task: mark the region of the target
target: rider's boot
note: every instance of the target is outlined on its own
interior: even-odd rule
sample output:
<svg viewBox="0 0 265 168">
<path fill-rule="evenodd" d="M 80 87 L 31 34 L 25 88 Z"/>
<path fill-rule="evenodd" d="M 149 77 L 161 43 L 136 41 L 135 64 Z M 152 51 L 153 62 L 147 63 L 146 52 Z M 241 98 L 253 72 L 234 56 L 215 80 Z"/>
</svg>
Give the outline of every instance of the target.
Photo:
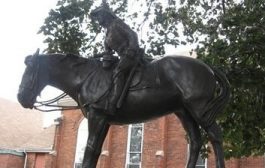
<svg viewBox="0 0 265 168">
<path fill-rule="evenodd" d="M 109 98 L 108 105 L 108 113 L 114 115 L 117 109 L 117 103 L 122 92 L 123 88 L 124 81 L 122 75 L 118 75 L 114 81 L 114 84 Z"/>
</svg>

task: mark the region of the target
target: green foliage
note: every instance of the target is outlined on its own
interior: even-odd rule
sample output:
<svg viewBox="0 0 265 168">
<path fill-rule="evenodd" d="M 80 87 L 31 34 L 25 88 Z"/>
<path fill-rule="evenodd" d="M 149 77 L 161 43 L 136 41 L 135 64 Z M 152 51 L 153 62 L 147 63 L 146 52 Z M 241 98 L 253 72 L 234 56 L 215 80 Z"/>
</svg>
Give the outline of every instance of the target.
<svg viewBox="0 0 265 168">
<path fill-rule="evenodd" d="M 224 130 L 224 139 L 226 143 L 226 157 L 236 157 L 254 155 L 263 155 L 265 150 L 265 139 L 264 135 L 265 131 L 265 74 L 265 20 L 265 1 L 248 1 L 246 0 L 237 4 L 234 3 L 227 6 L 226 13 L 220 15 L 219 19 L 214 23 L 219 25 L 218 26 L 219 31 L 214 32 L 202 42 L 203 45 L 197 48 L 199 58 L 200 58 L 209 63 L 220 67 L 225 71 L 230 81 L 232 94 L 229 106 L 220 120 L 220 123 Z"/>
<path fill-rule="evenodd" d="M 108 0 L 109 4 L 116 14 L 132 27 L 135 31 L 139 33 L 139 38 L 141 45 L 149 56 L 160 55 L 165 54 L 165 45 L 174 45 L 177 49 L 178 45 L 197 44 L 196 51 L 199 59 L 203 60 L 209 64 L 221 68 L 227 75 L 231 84 L 231 100 L 223 115 L 219 117 L 219 122 L 223 128 L 224 134 L 226 157 L 237 157 L 253 155 L 263 155 L 265 151 L 265 106 L 264 102 L 265 98 L 265 0 L 243 0 L 239 2 L 234 0 L 171 0 L 167 2 L 159 0 L 134 1 L 130 0 Z M 39 31 L 47 37 L 45 41 L 48 45 L 47 52 L 68 52 L 86 55 L 90 55 L 102 51 L 102 42 L 103 34 L 100 28 L 90 20 L 89 15 L 90 11 L 100 4 L 102 1 L 82 0 L 59 0 L 56 9 L 51 10 L 43 25 Z"/>
<path fill-rule="evenodd" d="M 54 11 L 53 9 L 49 12 L 49 16 L 45 20 L 44 25 L 40 29 L 39 33 L 41 33 L 48 37 L 46 39 L 44 42 L 48 44 L 47 52 L 63 52 L 79 54 L 80 52 L 92 47 L 86 43 L 90 40 L 88 39 L 93 39 L 95 35 L 93 33 L 89 35 L 83 30 L 88 28 L 94 32 L 99 32 L 98 28 L 92 23 L 86 23 L 88 14 L 90 8 L 93 3 L 89 1 L 65 0 L 61 0 L 57 2 L 57 7 Z"/>
</svg>

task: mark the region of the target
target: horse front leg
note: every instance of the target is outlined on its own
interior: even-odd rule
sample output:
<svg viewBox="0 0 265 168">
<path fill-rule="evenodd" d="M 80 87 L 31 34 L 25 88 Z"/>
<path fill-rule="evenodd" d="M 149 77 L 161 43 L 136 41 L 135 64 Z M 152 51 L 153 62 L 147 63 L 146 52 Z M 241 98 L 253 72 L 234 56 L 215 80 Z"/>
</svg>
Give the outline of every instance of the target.
<svg viewBox="0 0 265 168">
<path fill-rule="evenodd" d="M 88 120 L 89 134 L 83 160 L 82 168 L 96 168 L 97 162 L 100 155 L 102 146 L 108 131 L 110 125 L 108 124 L 106 120 L 106 116 L 102 115 L 99 111 L 97 114 L 96 110 L 92 109 L 90 110 L 88 114 Z"/>
</svg>

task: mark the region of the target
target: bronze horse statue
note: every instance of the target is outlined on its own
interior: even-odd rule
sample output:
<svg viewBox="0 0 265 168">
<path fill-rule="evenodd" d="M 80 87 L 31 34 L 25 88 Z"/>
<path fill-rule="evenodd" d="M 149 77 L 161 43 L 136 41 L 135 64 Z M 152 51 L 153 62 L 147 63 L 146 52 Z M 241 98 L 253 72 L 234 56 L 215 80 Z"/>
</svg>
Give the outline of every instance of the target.
<svg viewBox="0 0 265 168">
<path fill-rule="evenodd" d="M 195 168 L 196 163 L 202 144 L 201 135 L 199 127 L 203 128 L 206 132 L 213 147 L 216 158 L 216 167 L 221 168 L 225 167 L 222 143 L 222 134 L 220 129 L 215 120 L 218 113 L 222 111 L 229 98 L 229 84 L 226 78 L 219 70 L 211 68 L 199 60 L 187 57 L 179 56 L 168 56 L 151 62 L 141 67 L 132 79 L 132 83 L 120 109 L 113 115 L 109 114 L 103 107 L 108 94 L 111 83 L 111 79 L 112 71 L 103 69 L 101 60 L 93 58 L 84 58 L 72 55 L 56 54 L 37 54 L 26 57 L 25 62 L 27 66 L 20 85 L 18 95 L 18 99 L 22 106 L 26 108 L 33 108 L 37 96 L 46 85 L 51 85 L 65 92 L 77 102 L 83 113 L 88 118 L 89 132 L 82 168 L 95 168 L 100 154 L 102 146 L 110 125 L 115 124 L 125 124 L 142 122 L 172 113 L 174 113 L 180 120 L 189 137 L 190 145 L 189 157 L 187 163 L 187 168 Z"/>
</svg>

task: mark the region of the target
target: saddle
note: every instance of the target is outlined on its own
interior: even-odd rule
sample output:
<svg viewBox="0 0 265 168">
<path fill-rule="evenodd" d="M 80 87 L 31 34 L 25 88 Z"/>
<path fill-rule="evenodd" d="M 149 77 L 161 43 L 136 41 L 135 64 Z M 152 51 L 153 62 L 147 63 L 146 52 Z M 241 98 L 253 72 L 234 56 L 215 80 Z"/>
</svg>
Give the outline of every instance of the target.
<svg viewBox="0 0 265 168">
<path fill-rule="evenodd" d="M 85 93 L 87 95 L 82 95 L 80 100 L 84 106 L 89 104 L 91 107 L 107 110 L 106 107 L 106 102 L 108 99 L 108 95 L 111 89 L 112 83 L 112 77 L 113 69 L 115 68 L 115 64 L 111 69 L 105 69 L 103 68 L 99 69 L 92 74 L 90 74 L 88 79 L 85 82 L 81 90 L 81 93 Z M 127 93 L 133 91 L 157 87 L 159 87 L 160 83 L 160 79 L 158 73 L 157 63 L 154 61 L 148 63 L 137 66 L 134 73 L 130 83 L 129 86 Z"/>
<path fill-rule="evenodd" d="M 129 91 L 141 90 L 142 89 L 158 87 L 160 83 L 160 79 L 158 75 L 158 71 L 156 67 L 151 64 L 146 64 L 148 65 L 137 67 L 134 74 L 134 75 L 130 84 Z"/>
</svg>

